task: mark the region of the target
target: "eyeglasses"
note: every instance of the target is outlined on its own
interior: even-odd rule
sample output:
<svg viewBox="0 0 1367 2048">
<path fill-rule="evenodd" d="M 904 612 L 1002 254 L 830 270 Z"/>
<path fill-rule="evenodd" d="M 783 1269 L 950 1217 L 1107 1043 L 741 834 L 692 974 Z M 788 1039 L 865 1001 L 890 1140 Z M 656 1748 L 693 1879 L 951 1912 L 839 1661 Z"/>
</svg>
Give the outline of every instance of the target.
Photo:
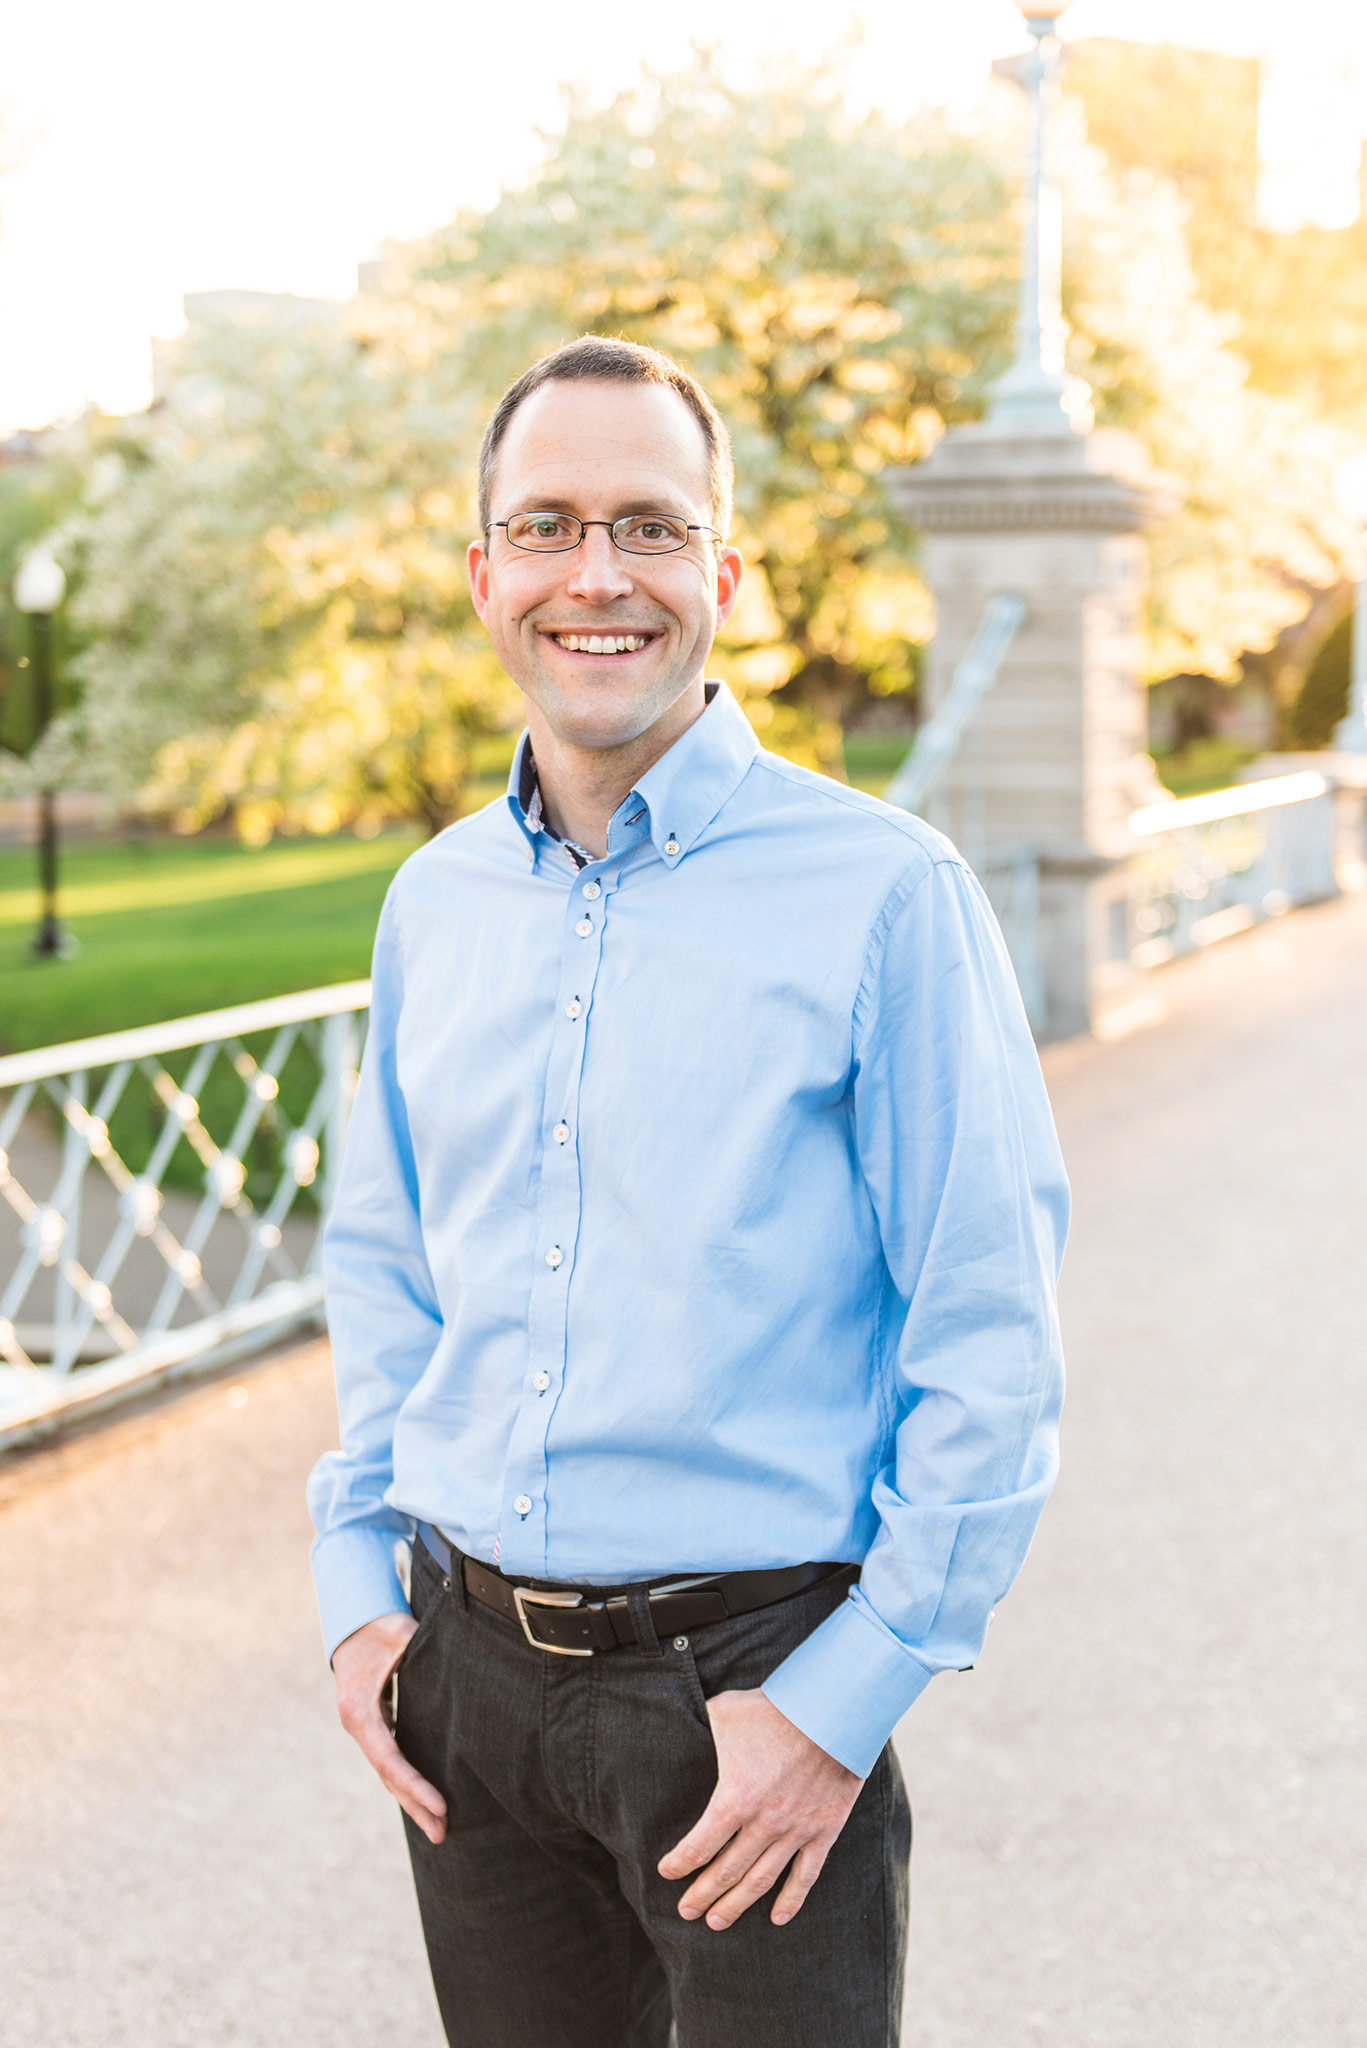
<svg viewBox="0 0 1367 2048">
<path fill-rule="evenodd" d="M 704 531 L 721 540 L 717 530 L 709 526 L 690 523 L 671 515 L 644 513 L 628 515 L 613 522 L 580 520 L 572 515 L 553 511 L 532 511 L 492 524 L 503 529 L 511 545 L 525 551 L 546 553 L 571 551 L 580 545 L 589 526 L 606 526 L 617 549 L 633 554 L 658 555 L 684 550 L 693 531 Z"/>
</svg>

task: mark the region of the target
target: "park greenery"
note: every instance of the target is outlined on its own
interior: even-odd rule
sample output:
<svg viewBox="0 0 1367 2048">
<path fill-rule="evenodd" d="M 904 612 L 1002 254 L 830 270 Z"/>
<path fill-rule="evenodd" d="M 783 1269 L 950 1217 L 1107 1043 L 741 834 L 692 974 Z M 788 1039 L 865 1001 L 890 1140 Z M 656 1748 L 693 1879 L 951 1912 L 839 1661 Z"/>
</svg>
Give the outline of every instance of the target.
<svg viewBox="0 0 1367 2048">
<path fill-rule="evenodd" d="M 841 774 L 843 741 L 882 699 L 906 731 L 932 621 L 915 543 L 884 492 L 883 472 L 926 454 L 946 426 L 979 416 L 1009 355 L 1014 300 L 1019 107 L 1001 84 L 973 135 L 929 114 L 904 123 L 848 113 L 829 75 L 791 70 L 740 90 L 702 56 L 678 76 L 649 77 L 605 107 L 572 97 L 535 178 L 418 246 L 399 249 L 337 319 L 209 322 L 190 333 L 164 398 L 145 416 L 87 424 L 82 489 L 52 511 L 74 579 L 69 670 L 84 687 L 45 743 L 48 761 L 189 832 L 224 819 L 251 845 L 285 834 L 374 833 L 399 820 L 431 832 L 468 807 L 519 713 L 471 610 L 462 563 L 473 528 L 473 463 L 483 421 L 504 384 L 538 352 L 586 329 L 626 334 L 667 348 L 698 370 L 729 418 L 738 457 L 736 536 L 748 559 L 744 598 L 717 654 L 766 743 Z M 1350 538 L 1332 504 L 1331 469 L 1366 398 L 1340 361 L 1293 379 L 1247 286 L 1248 261 L 1221 265 L 1213 208 L 1246 240 L 1219 147 L 1185 141 L 1159 93 L 1148 156 L 1126 97 L 1133 80 L 1103 64 L 1082 72 L 1063 134 L 1071 368 L 1091 385 L 1098 421 L 1131 430 L 1180 489 L 1181 507 L 1153 536 L 1147 658 L 1152 678 L 1186 672 L 1234 680 L 1316 625 L 1317 645 L 1341 611 Z M 11 624 L 0 618 L 1 718 L 18 716 Z M 1309 654 L 1281 689 L 1288 731 Z M 0 552 L 14 521 L 0 500 Z"/>
<path fill-rule="evenodd" d="M 220 835 L 72 845 L 64 856 L 63 913 L 81 948 L 58 972 L 21 972 L 37 909 L 31 857 L 19 848 L 0 849 L 0 983 L 5 991 L 0 1036 L 8 1051 L 57 1043 L 306 987 L 356 978 L 367 973 L 376 920 L 389 879 L 418 839 L 411 828 L 366 841 L 288 842 L 257 850 Z"/>
</svg>

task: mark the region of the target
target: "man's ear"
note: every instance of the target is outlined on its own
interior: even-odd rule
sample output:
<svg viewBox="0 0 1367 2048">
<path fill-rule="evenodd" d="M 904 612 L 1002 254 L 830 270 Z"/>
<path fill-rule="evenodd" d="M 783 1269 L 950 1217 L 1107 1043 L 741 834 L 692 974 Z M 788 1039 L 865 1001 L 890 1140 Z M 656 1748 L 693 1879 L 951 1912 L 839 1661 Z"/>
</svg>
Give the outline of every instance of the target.
<svg viewBox="0 0 1367 2048">
<path fill-rule="evenodd" d="M 475 610 L 481 622 L 485 622 L 489 602 L 488 585 L 488 556 L 486 548 L 482 542 L 471 542 L 467 552 L 467 566 Z"/>
<path fill-rule="evenodd" d="M 719 626 L 725 622 L 735 605 L 743 569 L 743 559 L 738 549 L 728 546 L 719 550 L 717 573 L 717 622 Z"/>
</svg>

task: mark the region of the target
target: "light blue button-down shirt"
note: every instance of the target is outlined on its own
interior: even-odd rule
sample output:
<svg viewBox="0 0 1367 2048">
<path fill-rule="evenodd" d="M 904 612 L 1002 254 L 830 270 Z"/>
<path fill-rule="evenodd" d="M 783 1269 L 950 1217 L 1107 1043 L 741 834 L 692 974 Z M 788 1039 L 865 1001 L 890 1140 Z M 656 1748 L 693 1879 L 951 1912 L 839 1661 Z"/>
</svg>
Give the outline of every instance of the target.
<svg viewBox="0 0 1367 2048">
<path fill-rule="evenodd" d="M 328 1311 L 339 1387 L 341 1446 L 313 1474 L 314 1568 L 327 1646 L 403 1602 L 394 1545 L 426 1519 L 475 1557 L 527 1578 L 610 1581 L 840 1559 L 863 1565 L 850 1598 L 771 1675 L 764 1690 L 788 1718 L 849 1768 L 866 1775 L 893 1726 L 937 1670 L 974 1662 L 992 1609 L 1018 1571 L 1055 1471 L 1061 1368 L 1054 1290 L 1068 1195 L 1037 1059 L 1002 941 L 975 880 L 947 842 L 915 818 L 764 752 L 726 688 L 711 686 L 707 710 L 639 781 L 610 822 L 607 856 L 580 871 L 518 802 L 524 738 L 507 797 L 452 827 L 404 863 L 377 932 L 370 1034 L 326 1250 Z"/>
</svg>

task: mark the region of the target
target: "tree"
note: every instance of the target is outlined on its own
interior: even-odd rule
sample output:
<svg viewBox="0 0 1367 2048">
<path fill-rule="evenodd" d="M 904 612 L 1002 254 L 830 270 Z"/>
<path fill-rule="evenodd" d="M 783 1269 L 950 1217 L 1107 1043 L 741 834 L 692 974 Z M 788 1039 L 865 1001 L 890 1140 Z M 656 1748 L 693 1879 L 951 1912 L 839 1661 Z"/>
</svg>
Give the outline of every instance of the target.
<svg viewBox="0 0 1367 2048">
<path fill-rule="evenodd" d="M 1152 535 L 1146 660 L 1150 678 L 1193 672 L 1232 682 L 1281 644 L 1281 637 L 1321 601 L 1336 615 L 1354 540 L 1348 523 L 1336 508 L 1332 475 L 1350 442 L 1342 429 L 1310 412 L 1300 400 L 1256 387 L 1235 344 L 1235 322 L 1204 304 L 1188 252 L 1183 203 L 1172 185 L 1143 170 L 1115 171 L 1076 129 L 1065 154 L 1066 292 L 1075 366 L 1095 387 L 1098 418 L 1137 432 L 1157 467 L 1176 479 L 1183 503 Z"/>
<path fill-rule="evenodd" d="M 91 641 L 84 660 L 93 741 L 133 790 L 147 781 L 142 800 L 191 829 L 229 811 L 249 841 L 282 830 L 376 829 L 386 817 L 419 817 L 434 831 L 459 813 L 474 739 L 510 717 L 513 696 L 475 622 L 464 577 L 464 490 L 477 419 L 434 377 L 417 375 L 406 352 L 335 323 L 242 325 L 227 320 L 191 338 L 166 403 L 130 426 L 117 455 L 119 476 L 90 523 L 90 569 L 79 615 Z"/>
<path fill-rule="evenodd" d="M 1287 232 L 1260 226 L 1258 216 L 1260 66 L 1258 59 L 1091 37 L 1069 45 L 1065 85 L 1084 110 L 1088 133 L 1118 175 L 1137 171 L 1169 183 L 1180 198 L 1192 263 L 1203 303 L 1231 317 L 1230 337 L 1257 388 L 1295 400 L 1320 417 L 1361 429 L 1367 416 L 1367 217 L 1339 230 L 1307 226 Z"/>
<path fill-rule="evenodd" d="M 1317 750 L 1332 745 L 1336 726 L 1347 716 L 1350 706 L 1353 646 L 1356 624 L 1352 611 L 1347 612 L 1321 643 L 1292 712 L 1290 722 L 1290 738 L 1295 747 Z"/>
</svg>

